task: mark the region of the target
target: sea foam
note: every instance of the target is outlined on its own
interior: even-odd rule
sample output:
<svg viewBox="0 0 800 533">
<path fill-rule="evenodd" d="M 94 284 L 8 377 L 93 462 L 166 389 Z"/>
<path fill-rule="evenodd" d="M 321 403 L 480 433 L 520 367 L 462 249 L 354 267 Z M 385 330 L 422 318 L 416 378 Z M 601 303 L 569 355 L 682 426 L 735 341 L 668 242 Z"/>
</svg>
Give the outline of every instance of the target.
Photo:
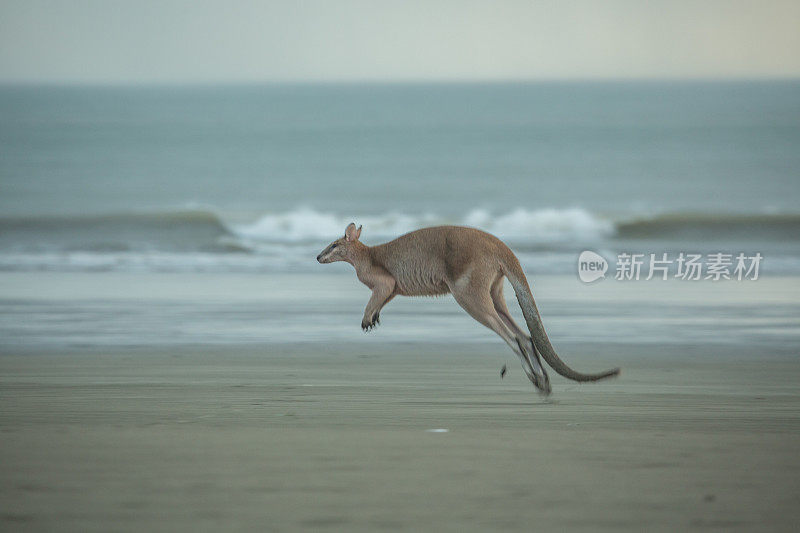
<svg viewBox="0 0 800 533">
<path fill-rule="evenodd" d="M 282 213 L 267 214 L 250 224 L 230 225 L 229 229 L 235 234 L 243 238 L 266 242 L 306 242 L 318 240 L 333 240 L 343 233 L 345 226 L 351 222 L 364 226 L 365 235 L 378 239 L 389 239 L 422 227 L 450 224 L 475 227 L 492 233 L 501 238 L 526 243 L 547 243 L 575 239 L 588 239 L 611 236 L 614 231 L 614 223 L 599 217 L 582 208 L 529 210 L 518 208 L 505 213 L 494 213 L 485 209 L 474 209 L 462 215 L 448 215 L 428 213 L 416 214 L 393 212 L 377 215 L 346 215 L 318 211 L 305 207 Z"/>
</svg>

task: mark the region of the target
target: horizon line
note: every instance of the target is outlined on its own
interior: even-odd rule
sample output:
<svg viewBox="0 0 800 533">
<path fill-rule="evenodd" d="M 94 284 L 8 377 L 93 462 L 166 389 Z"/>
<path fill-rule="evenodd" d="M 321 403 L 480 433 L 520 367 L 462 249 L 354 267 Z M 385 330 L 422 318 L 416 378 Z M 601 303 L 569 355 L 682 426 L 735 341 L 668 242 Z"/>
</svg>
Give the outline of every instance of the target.
<svg viewBox="0 0 800 533">
<path fill-rule="evenodd" d="M 518 78 L 445 78 L 433 79 L 411 78 L 385 79 L 283 79 L 277 80 L 255 79 L 223 80 L 68 80 L 46 79 L 18 79 L 0 80 L 0 87 L 53 87 L 74 88 L 81 87 L 108 88 L 187 87 L 296 86 L 371 86 L 408 85 L 418 86 L 431 85 L 535 85 L 558 84 L 599 84 L 702 83 L 761 83 L 794 82 L 800 81 L 800 75 L 786 76 L 698 76 L 676 77 L 672 76 L 658 77 L 586 77 Z"/>
</svg>

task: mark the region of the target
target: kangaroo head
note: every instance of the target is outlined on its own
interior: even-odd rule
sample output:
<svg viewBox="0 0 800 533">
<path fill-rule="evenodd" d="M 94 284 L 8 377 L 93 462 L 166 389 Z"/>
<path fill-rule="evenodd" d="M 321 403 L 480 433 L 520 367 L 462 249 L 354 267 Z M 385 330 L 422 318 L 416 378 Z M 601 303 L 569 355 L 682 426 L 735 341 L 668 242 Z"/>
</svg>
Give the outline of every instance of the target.
<svg viewBox="0 0 800 533">
<path fill-rule="evenodd" d="M 354 247 L 360 244 L 358 240 L 360 236 L 362 225 L 357 228 L 354 223 L 350 223 L 346 228 L 344 236 L 334 241 L 323 250 L 317 257 L 318 263 L 329 263 L 337 261 L 344 261 L 348 260 L 349 254 Z"/>
</svg>

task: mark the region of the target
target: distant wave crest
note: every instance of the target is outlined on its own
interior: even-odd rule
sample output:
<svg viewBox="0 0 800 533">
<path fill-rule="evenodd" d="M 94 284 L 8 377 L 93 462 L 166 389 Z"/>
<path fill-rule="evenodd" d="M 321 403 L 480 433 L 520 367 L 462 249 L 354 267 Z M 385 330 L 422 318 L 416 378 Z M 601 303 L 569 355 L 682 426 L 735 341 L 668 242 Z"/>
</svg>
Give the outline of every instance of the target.
<svg viewBox="0 0 800 533">
<path fill-rule="evenodd" d="M 615 235 L 622 238 L 716 239 L 732 237 L 739 239 L 780 239 L 789 238 L 795 241 L 800 233 L 800 214 L 710 214 L 688 213 L 672 213 L 654 217 L 633 219 L 616 224 Z"/>
<path fill-rule="evenodd" d="M 244 238 L 268 242 L 307 242 L 317 240 L 332 240 L 342 233 L 347 224 L 354 222 L 364 226 L 366 240 L 392 238 L 421 227 L 450 224 L 472 226 L 491 232 L 502 238 L 527 243 L 547 243 L 575 239 L 583 240 L 611 236 L 615 229 L 611 221 L 600 218 L 581 208 L 528 210 L 519 208 L 504 214 L 495 214 L 483 209 L 475 209 L 462 216 L 446 216 L 428 213 L 415 215 L 393 212 L 380 215 L 345 216 L 332 213 L 319 212 L 309 208 L 301 208 L 292 211 L 265 215 L 254 223 L 231 226 L 231 232 Z"/>
<path fill-rule="evenodd" d="M 180 209 L 164 211 L 142 212 L 126 212 L 86 215 L 79 214 L 75 215 L 36 216 L 28 217 L 21 216 L 0 218 L 0 230 L 7 231 L 21 230 L 42 231 L 58 229 L 64 230 L 88 228 L 117 228 L 122 226 L 137 229 L 148 229 L 156 227 L 184 227 L 205 228 L 217 231 L 225 231 L 225 227 L 220 217 L 211 210 L 203 209 Z"/>
<path fill-rule="evenodd" d="M 540 272 L 569 272 L 577 254 L 584 249 L 613 250 L 619 246 L 630 246 L 637 240 L 658 247 L 657 241 L 691 243 L 692 248 L 713 246 L 727 238 L 744 244 L 797 241 L 800 234 L 800 214 L 751 215 L 666 214 L 648 218 L 611 219 L 580 208 L 513 209 L 505 212 L 476 209 L 457 215 L 391 212 L 381 214 L 345 215 L 302 207 L 287 211 L 264 214 L 248 222 L 235 222 L 212 209 L 202 208 L 158 212 L 42 217 L 0 217 L 0 270 L 109 271 L 186 271 L 245 272 L 310 270 L 319 267 L 313 259 L 322 247 L 342 234 L 347 224 L 353 222 L 364 225 L 363 240 L 369 244 L 381 243 L 421 227 L 449 224 L 472 226 L 492 233 L 509 243 L 526 266 Z M 796 262 L 793 255 L 786 268 L 794 272 Z"/>
</svg>

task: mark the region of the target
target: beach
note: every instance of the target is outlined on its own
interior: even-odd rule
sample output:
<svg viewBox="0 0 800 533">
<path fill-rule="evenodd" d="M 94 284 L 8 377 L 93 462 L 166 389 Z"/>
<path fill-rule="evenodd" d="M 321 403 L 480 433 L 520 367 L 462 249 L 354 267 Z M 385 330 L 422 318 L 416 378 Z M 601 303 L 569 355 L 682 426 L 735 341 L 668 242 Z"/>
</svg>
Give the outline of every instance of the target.
<svg viewBox="0 0 800 533">
<path fill-rule="evenodd" d="M 791 530 L 800 518 L 797 451 L 800 440 L 800 363 L 787 353 L 732 354 L 727 346 L 698 348 L 649 345 L 563 345 L 561 354 L 572 366 L 589 371 L 619 364 L 624 369 L 619 379 L 581 386 L 556 376 L 551 398 L 540 397 L 515 366 L 501 381 L 496 353 L 501 346 L 478 343 L 441 345 L 408 342 L 383 346 L 306 344 L 75 352 L 0 356 L 2 529 L 26 531 L 160 531 L 235 530 L 427 531 L 546 530 Z"/>
<path fill-rule="evenodd" d="M 800 213 L 797 209 L 800 82 L 794 80 L 445 83 L 259 84 L 154 86 L 8 85 L 0 87 L 0 502 L 0 531 L 711 531 L 793 531 L 800 517 Z M 320 265 L 314 258 L 353 222 L 364 228 L 359 240 L 372 247 L 424 226 L 457 225 L 480 228 L 502 239 L 520 259 L 553 347 L 572 368 L 588 373 L 621 366 L 621 377 L 583 386 L 551 373 L 554 394 L 544 399 L 527 381 L 517 358 L 499 337 L 466 314 L 452 298 L 395 298 L 381 311 L 381 326 L 365 335 L 359 327 L 370 293 L 346 263 Z M 515 294 L 507 283 L 504 294 L 513 317 L 523 325 Z M 587 251 L 592 271 L 580 266 Z"/>
</svg>

